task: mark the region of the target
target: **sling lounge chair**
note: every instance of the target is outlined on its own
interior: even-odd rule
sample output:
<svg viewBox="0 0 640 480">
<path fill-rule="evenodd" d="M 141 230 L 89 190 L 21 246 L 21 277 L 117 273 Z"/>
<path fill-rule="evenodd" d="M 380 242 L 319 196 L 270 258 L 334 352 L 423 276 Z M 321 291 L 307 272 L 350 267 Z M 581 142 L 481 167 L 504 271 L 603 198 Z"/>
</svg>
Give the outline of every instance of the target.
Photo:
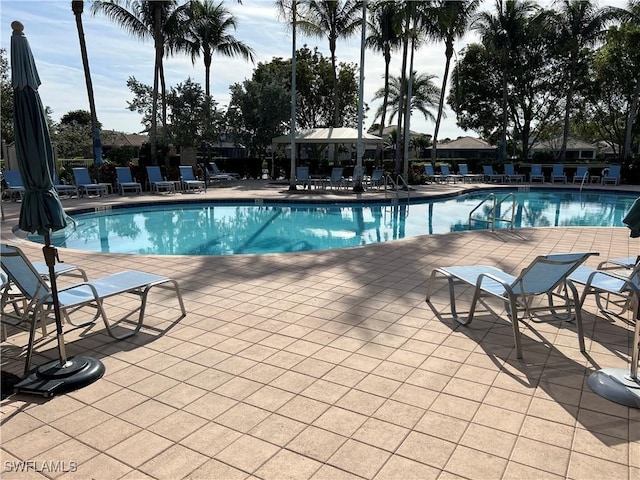
<svg viewBox="0 0 640 480">
<path fill-rule="evenodd" d="M 78 190 L 75 185 L 63 184 L 60 182 L 59 177 L 57 172 L 54 172 L 53 178 L 53 182 L 55 190 L 57 191 L 58 195 L 73 196 L 78 196 Z"/>
<path fill-rule="evenodd" d="M 490 165 L 483 165 L 483 172 L 485 176 L 485 180 L 489 182 L 493 182 L 502 183 L 504 182 L 505 176 L 504 175 L 495 173 L 492 166 Z"/>
<path fill-rule="evenodd" d="M 617 185 L 620 183 L 621 165 L 612 165 L 606 169 L 606 173 L 604 170 L 601 181 L 602 185 L 610 184 Z"/>
<path fill-rule="evenodd" d="M 140 183 L 135 181 L 132 177 L 131 171 L 129 167 L 116 167 L 117 185 L 118 190 L 120 195 L 124 195 L 125 191 L 132 191 L 139 195 L 142 193 L 142 187 Z"/>
<path fill-rule="evenodd" d="M 107 194 L 107 186 L 92 182 L 87 168 L 83 167 L 74 167 L 72 170 L 76 186 L 78 188 L 78 192 L 80 196 L 93 194 L 102 196 Z"/>
<path fill-rule="evenodd" d="M 173 290 L 177 297 L 182 314 L 180 319 L 187 315 L 179 287 L 176 281 L 168 277 L 139 271 L 123 271 L 94 280 L 58 289 L 58 296 L 62 318 L 74 327 L 81 327 L 92 323 L 102 318 L 108 334 L 118 340 L 130 337 L 138 332 L 142 326 L 149 291 L 154 287 Z M 24 310 L 23 320 L 30 322 L 30 335 L 25 364 L 25 375 L 29 370 L 33 349 L 35 328 L 38 318 L 43 323 L 45 314 L 53 305 L 52 293 L 46 282 L 19 248 L 3 243 L 0 246 L 0 264 L 11 282 L 17 287 L 28 303 Z M 110 297 L 124 294 L 138 296 L 141 302 L 119 321 L 112 325 L 109 320 L 103 305 L 104 300 Z M 70 315 L 77 312 L 86 313 L 86 309 L 94 310 L 91 318 L 80 323 L 72 323 Z M 133 323 L 133 327 L 122 334 L 117 334 L 113 327 L 122 327 L 126 323 Z M 139 312 L 137 322 L 131 322 L 127 319 L 135 312 Z M 123 301 L 120 306 L 125 306 L 129 302 Z"/>
<path fill-rule="evenodd" d="M 589 171 L 588 166 L 584 165 L 580 165 L 582 166 L 578 166 L 576 172 L 573 177 L 572 182 L 574 184 L 580 183 L 581 184 L 590 182 L 589 181 Z"/>
<path fill-rule="evenodd" d="M 540 164 L 532 164 L 531 167 L 530 177 L 529 179 L 531 184 L 535 181 L 539 181 L 544 184 L 545 179 L 544 175 L 542 171 L 542 165 Z"/>
<path fill-rule="evenodd" d="M 484 178 L 484 174 L 474 174 L 469 172 L 467 164 L 458 164 L 459 172 L 463 178 L 463 182 L 481 182 Z"/>
<path fill-rule="evenodd" d="M 577 290 L 572 284 L 567 288 L 557 292 L 558 287 L 564 285 L 566 278 L 593 253 L 567 253 L 537 256 L 518 276 L 511 275 L 495 267 L 485 265 L 440 267 L 433 270 L 428 283 L 426 302 L 430 303 L 437 275 L 443 275 L 448 282 L 451 310 L 454 319 L 463 325 L 468 325 L 472 322 L 478 300 L 485 296 L 491 296 L 504 301 L 512 326 L 517 358 L 522 358 L 522 353 L 519 324 L 519 320 L 525 317 L 532 318 L 534 312 L 541 310 L 551 311 L 556 317 L 567 320 L 571 317 L 574 308 L 578 332 L 580 350 L 585 352 L 582 323 Z M 454 289 L 456 284 L 464 284 L 474 288 L 474 293 L 467 319 L 458 315 L 455 304 L 456 298 Z M 548 304 L 532 307 L 532 300 L 539 296 L 547 296 Z M 566 310 L 567 315 L 562 317 L 557 316 L 556 310 Z M 562 305 L 553 303 L 554 298 L 562 299 Z M 519 311 L 524 315 L 519 318 Z"/>
<path fill-rule="evenodd" d="M 579 306 L 581 310 L 587 295 L 595 295 L 596 304 L 600 312 L 610 315 L 619 316 L 628 311 L 632 312 L 635 325 L 632 344 L 630 371 L 619 368 L 601 369 L 589 376 L 587 383 L 591 389 L 600 395 L 608 399 L 624 405 L 640 408 L 640 380 L 638 373 L 640 354 L 640 262 L 628 273 L 624 272 L 624 276 L 587 267 L 581 266 L 570 275 L 567 281 L 568 288 L 575 289 L 575 284 L 583 286 L 583 291 L 579 301 Z M 610 305 L 615 305 L 618 310 L 612 311 Z"/>
<path fill-rule="evenodd" d="M 564 171 L 564 165 L 562 164 L 554 164 L 552 169 L 552 173 L 550 178 L 551 182 L 551 183 L 555 183 L 556 181 L 561 182 L 566 184 L 567 182 L 567 177 Z"/>
<path fill-rule="evenodd" d="M 331 171 L 331 175 L 328 179 L 329 184 L 332 189 L 337 188 L 339 189 L 345 186 L 343 175 L 343 167 L 333 167 Z"/>
<path fill-rule="evenodd" d="M 19 170 L 5 170 L 1 172 L 7 185 L 8 191 L 11 199 L 15 201 L 17 196 L 21 200 L 25 190 Z"/>
<path fill-rule="evenodd" d="M 193 170 L 193 166 L 179 166 L 179 168 L 183 189 L 187 192 L 191 191 L 198 192 L 205 190 L 207 184 L 203 181 L 196 179 Z"/>
<path fill-rule="evenodd" d="M 309 167 L 303 166 L 299 166 L 301 167 L 296 167 L 296 185 L 300 184 L 303 185 L 303 189 L 306 188 L 311 189 L 311 180 L 309 174 Z"/>
<path fill-rule="evenodd" d="M 425 174 L 427 178 L 427 182 L 431 182 L 440 183 L 446 180 L 445 176 L 440 174 L 436 174 L 433 165 L 429 163 L 428 163 L 424 165 L 425 173 Z"/>
<path fill-rule="evenodd" d="M 462 181 L 463 179 L 462 175 L 457 174 L 453 174 L 450 170 L 448 165 L 442 164 L 440 167 L 442 175 L 444 175 L 448 183 L 450 180 L 454 182 L 452 183 L 457 183 L 458 181 Z"/>
<path fill-rule="evenodd" d="M 508 182 L 519 183 L 523 183 L 526 175 L 516 173 L 515 168 L 513 164 L 509 163 L 504 165 L 505 170 L 505 174 Z"/>
<path fill-rule="evenodd" d="M 384 170 L 382 169 L 374 169 L 371 176 L 370 177 L 367 182 L 367 186 L 369 187 L 373 187 L 375 186 L 378 190 L 382 184 L 383 186 L 384 178 Z"/>
<path fill-rule="evenodd" d="M 212 174 L 216 176 L 226 176 L 233 179 L 238 180 L 242 177 L 239 173 L 231 172 L 222 172 L 218 167 L 214 161 L 209 164 Z"/>
<path fill-rule="evenodd" d="M 162 192 L 173 193 L 175 192 L 175 186 L 174 182 L 163 179 L 160 168 L 159 166 L 146 166 L 149 188 L 152 193 L 158 193 Z"/>
</svg>

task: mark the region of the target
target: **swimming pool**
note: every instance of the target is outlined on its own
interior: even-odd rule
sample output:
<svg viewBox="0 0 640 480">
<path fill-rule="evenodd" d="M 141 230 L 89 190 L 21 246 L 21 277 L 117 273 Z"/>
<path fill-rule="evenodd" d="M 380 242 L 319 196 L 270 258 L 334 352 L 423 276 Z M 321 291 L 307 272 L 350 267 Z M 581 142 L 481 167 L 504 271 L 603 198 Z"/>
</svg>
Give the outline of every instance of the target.
<svg viewBox="0 0 640 480">
<path fill-rule="evenodd" d="M 56 246 L 88 251 L 135 254 L 172 255 L 225 255 L 279 253 L 352 247 L 423 235 L 469 230 L 469 214 L 490 193 L 484 190 L 450 197 L 427 200 L 398 201 L 391 203 L 311 203 L 303 204 L 256 202 L 235 203 L 207 202 L 177 202 L 140 206 L 130 206 L 74 215 L 75 224 L 52 234 L 52 243 Z M 595 192 L 583 192 L 555 190 L 535 190 L 527 192 L 511 191 L 516 200 L 514 223 L 515 228 L 577 226 L 623 227 L 622 220 L 638 195 Z M 481 220 L 488 208 L 484 205 L 473 215 Z M 486 223 L 472 222 L 471 229 L 487 228 Z M 499 199 L 505 196 L 505 190 L 493 192 Z M 508 224 L 499 221 L 495 228 L 508 228 Z M 28 238 L 42 243 L 42 238 L 34 235 Z M 503 210 L 510 209 L 510 204 L 505 200 Z"/>
</svg>

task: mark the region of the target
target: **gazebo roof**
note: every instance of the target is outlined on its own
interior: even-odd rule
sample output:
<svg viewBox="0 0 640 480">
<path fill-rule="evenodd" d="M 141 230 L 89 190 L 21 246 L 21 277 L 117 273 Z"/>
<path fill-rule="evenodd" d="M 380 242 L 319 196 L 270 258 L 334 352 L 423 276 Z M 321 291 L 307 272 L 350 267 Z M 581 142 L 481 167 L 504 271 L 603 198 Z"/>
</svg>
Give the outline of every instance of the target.
<svg viewBox="0 0 640 480">
<path fill-rule="evenodd" d="M 338 127 L 332 127 L 328 128 L 322 128 L 308 129 L 296 131 L 295 143 L 335 144 L 355 144 L 358 140 L 358 130 L 354 128 Z M 362 141 L 366 144 L 383 144 L 385 140 L 380 137 L 362 131 Z M 272 144 L 283 144 L 291 142 L 291 135 L 283 135 L 272 139 Z"/>
</svg>

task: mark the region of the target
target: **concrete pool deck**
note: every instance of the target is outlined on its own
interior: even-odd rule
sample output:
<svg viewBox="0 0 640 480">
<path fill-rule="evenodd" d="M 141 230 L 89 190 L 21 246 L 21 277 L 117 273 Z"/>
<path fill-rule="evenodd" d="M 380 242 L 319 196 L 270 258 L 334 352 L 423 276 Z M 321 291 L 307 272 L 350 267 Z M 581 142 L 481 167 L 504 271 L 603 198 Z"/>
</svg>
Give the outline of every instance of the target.
<svg viewBox="0 0 640 480">
<path fill-rule="evenodd" d="M 152 292 L 144 326 L 138 335 L 119 342 L 106 335 L 102 323 L 65 334 L 68 355 L 81 354 L 101 359 L 107 369 L 103 378 L 86 388 L 51 399 L 15 394 L 1 401 L 2 478 L 207 479 L 521 479 L 525 478 L 640 479 L 640 412 L 608 401 L 591 392 L 585 380 L 595 368 L 628 367 L 632 340 L 630 322 L 597 316 L 595 304 L 588 300 L 584 315 L 587 356 L 580 353 L 574 325 L 555 322 L 522 324 L 524 359 L 516 359 L 511 329 L 501 305 L 491 302 L 494 312 L 479 311 L 472 325 L 464 328 L 451 321 L 444 281 L 433 298 L 436 312 L 424 302 L 428 277 L 435 266 L 488 263 L 517 273 L 538 254 L 566 251 L 595 251 L 601 254 L 588 260 L 590 267 L 607 258 L 640 255 L 640 239 L 631 239 L 627 228 L 576 227 L 464 232 L 426 236 L 343 250 L 255 256 L 193 257 L 99 254 L 59 248 L 61 261 L 84 267 L 91 278 L 131 268 L 170 276 L 179 282 L 189 314 L 180 320 L 175 300 Z M 333 195 L 317 191 L 288 193 L 285 186 L 256 181 L 242 181 L 192 197 L 233 198 L 353 199 L 354 194 Z M 14 235 L 20 203 L 3 202 L 2 241 L 18 245 L 33 260 L 42 260 L 41 247 Z M 12 328 L 2 346 L 2 371 L 22 374 L 27 333 Z M 67 209 L 129 202 L 183 199 L 186 195 L 146 195 L 62 200 Z M 58 357 L 52 326 L 44 339 L 38 330 L 34 365 Z M 460 191 L 469 185 L 419 185 L 412 197 Z M 113 317 L 123 311 L 123 299 L 112 298 L 104 306 Z M 384 198 L 386 193 L 373 191 L 362 194 L 368 198 Z M 469 291 L 460 290 L 460 304 L 471 300 Z M 622 186 L 615 189 L 640 192 L 638 187 Z"/>
</svg>

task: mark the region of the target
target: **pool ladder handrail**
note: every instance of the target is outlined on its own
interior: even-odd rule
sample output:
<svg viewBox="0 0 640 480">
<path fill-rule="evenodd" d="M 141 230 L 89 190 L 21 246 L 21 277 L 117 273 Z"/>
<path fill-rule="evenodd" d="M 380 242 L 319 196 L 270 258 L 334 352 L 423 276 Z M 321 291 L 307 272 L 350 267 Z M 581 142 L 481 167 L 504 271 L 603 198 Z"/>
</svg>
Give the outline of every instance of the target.
<svg viewBox="0 0 640 480">
<path fill-rule="evenodd" d="M 584 184 L 585 184 L 586 180 L 589 176 L 588 169 L 584 174 L 582 178 L 582 179 L 579 191 L 582 192 Z"/>
<path fill-rule="evenodd" d="M 399 198 L 401 189 L 400 185 L 402 184 L 407 194 L 407 201 L 410 197 L 410 188 L 408 184 L 405 180 L 402 175 L 398 174 L 396 182 L 392 177 L 388 174 L 384 176 L 384 183 L 385 191 L 387 190 L 387 186 L 392 186 L 391 190 L 395 191 L 397 197 Z"/>
<path fill-rule="evenodd" d="M 472 222 L 479 222 L 488 224 L 491 227 L 491 231 L 495 231 L 496 221 L 504 222 L 510 225 L 509 229 L 513 230 L 514 226 L 515 208 L 517 201 L 514 193 L 509 193 L 499 200 L 495 193 L 490 193 L 475 207 L 472 210 L 469 214 L 468 221 L 468 228 L 471 229 Z M 475 218 L 473 218 L 473 213 L 481 207 L 488 201 L 492 201 L 492 205 L 489 211 L 490 216 L 486 220 Z M 502 217 L 496 218 L 496 212 L 499 206 L 511 198 L 511 215 L 510 219 Z"/>
</svg>

